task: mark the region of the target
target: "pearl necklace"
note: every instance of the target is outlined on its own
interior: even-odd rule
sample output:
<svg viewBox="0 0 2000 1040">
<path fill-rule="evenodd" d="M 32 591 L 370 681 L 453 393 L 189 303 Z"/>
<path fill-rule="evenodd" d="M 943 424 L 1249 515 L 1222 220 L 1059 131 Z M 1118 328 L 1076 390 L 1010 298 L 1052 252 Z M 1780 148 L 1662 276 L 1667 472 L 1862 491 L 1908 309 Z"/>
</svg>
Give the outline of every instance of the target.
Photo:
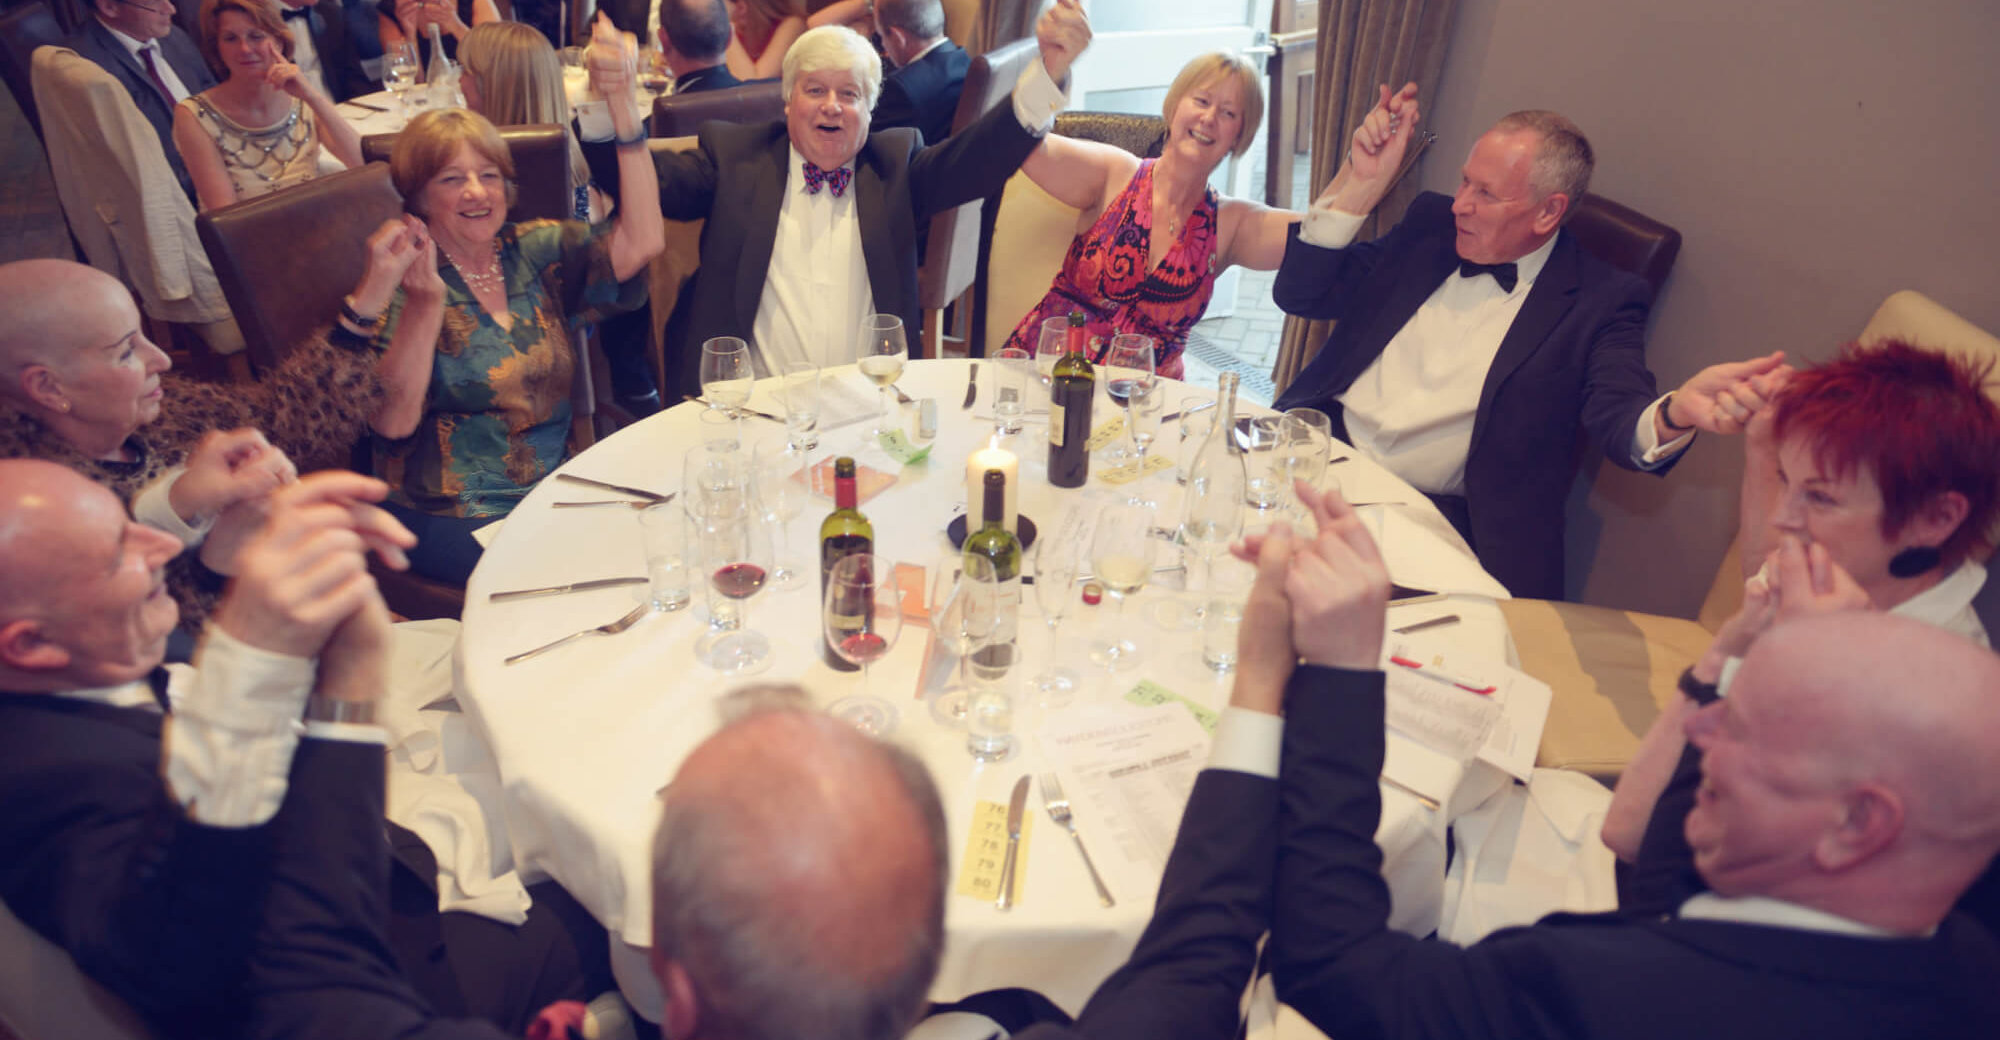
<svg viewBox="0 0 2000 1040">
<path fill-rule="evenodd" d="M 499 259 L 501 246 L 497 237 L 491 241 L 491 256 L 488 270 L 475 272 L 463 261 L 444 248 L 442 241 L 438 241 L 439 249 L 458 271 L 467 285 L 475 294 L 490 293 L 504 288 L 504 278 Z"/>
</svg>

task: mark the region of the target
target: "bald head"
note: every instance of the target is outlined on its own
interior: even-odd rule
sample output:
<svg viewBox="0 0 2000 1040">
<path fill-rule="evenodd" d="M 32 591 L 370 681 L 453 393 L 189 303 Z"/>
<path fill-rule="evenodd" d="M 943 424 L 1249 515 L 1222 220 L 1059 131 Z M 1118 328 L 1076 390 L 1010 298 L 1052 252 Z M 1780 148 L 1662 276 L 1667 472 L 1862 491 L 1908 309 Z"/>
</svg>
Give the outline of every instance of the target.
<svg viewBox="0 0 2000 1040">
<path fill-rule="evenodd" d="M 17 399 L 23 394 L 19 374 L 26 365 L 39 364 L 65 369 L 91 342 L 83 337 L 101 324 L 95 317 L 121 308 L 136 314 L 129 291 L 112 276 L 86 265 L 64 260 L 38 259 L 0 264 L 0 313 L 9 317 L 0 327 L 0 367 L 5 373 L 4 393 Z"/>
<path fill-rule="evenodd" d="M 862 1037 L 899 1035 L 915 1020 L 935 972 L 941 945 L 946 864 L 942 810 L 926 770 L 910 756 L 821 713 L 767 704 L 726 725 L 687 758 L 669 788 L 654 851 L 655 952 L 686 969 L 698 998 L 704 1035 Z"/>
</svg>

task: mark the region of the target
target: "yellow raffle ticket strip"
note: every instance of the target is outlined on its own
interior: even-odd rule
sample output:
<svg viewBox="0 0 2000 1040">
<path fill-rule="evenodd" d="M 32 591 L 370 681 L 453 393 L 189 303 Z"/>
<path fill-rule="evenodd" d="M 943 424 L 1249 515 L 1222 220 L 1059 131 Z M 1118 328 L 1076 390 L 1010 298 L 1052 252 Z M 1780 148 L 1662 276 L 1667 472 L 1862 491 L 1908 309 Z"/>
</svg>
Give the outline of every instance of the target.
<svg viewBox="0 0 2000 1040">
<path fill-rule="evenodd" d="M 1007 845 L 1007 805 L 998 802 L 980 801 L 975 806 L 961 870 L 956 889 L 957 894 L 988 902 L 997 900 Z M 1024 887 L 1034 813 L 1025 813 L 1017 855 L 1014 882 L 1013 901 L 1018 904 Z"/>
</svg>

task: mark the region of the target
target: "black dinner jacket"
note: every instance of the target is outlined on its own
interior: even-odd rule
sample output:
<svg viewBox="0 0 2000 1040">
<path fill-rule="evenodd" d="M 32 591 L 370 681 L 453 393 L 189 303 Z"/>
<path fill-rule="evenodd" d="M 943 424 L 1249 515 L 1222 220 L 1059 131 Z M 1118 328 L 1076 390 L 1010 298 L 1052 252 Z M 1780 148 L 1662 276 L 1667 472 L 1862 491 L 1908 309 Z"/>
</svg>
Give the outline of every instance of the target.
<svg viewBox="0 0 2000 1040">
<path fill-rule="evenodd" d="M 123 84 L 140 112 L 154 128 L 160 140 L 169 164 L 191 201 L 196 198 L 191 179 L 172 138 L 173 105 L 159 92 L 145 68 L 98 20 L 91 16 L 67 42 L 68 46 L 108 71 Z M 161 53 L 192 96 L 214 86 L 217 81 L 208 68 L 194 41 L 177 26 L 158 42 Z"/>
<path fill-rule="evenodd" d="M 1651 293 L 1645 281 L 1611 267 L 1579 248 L 1572 234 L 1564 230 L 1494 358 L 1483 385 L 1470 443 L 1464 490 L 1480 564 L 1516 596 L 1562 599 L 1564 503 L 1575 467 L 1578 427 L 1616 465 L 1633 468 L 1629 445 L 1639 416 L 1656 397 L 1655 382 L 1644 360 L 1644 334 Z M 1279 398 L 1276 408 L 1315 407 L 1339 416 L 1335 395 L 1347 390 L 1458 264 L 1450 197 L 1427 192 L 1414 202 L 1401 222 L 1381 238 L 1335 251 L 1306 244 L 1295 225 L 1274 285 L 1274 301 L 1289 314 L 1338 322 L 1323 349 Z"/>
<path fill-rule="evenodd" d="M 2000 1033 L 2000 947 L 1986 930 L 1960 915 L 1949 916 L 1930 939 L 1869 939 L 1725 922 L 1558 913 L 1530 926 L 1502 930 L 1470 947 L 1414 938 L 1388 929 L 1390 898 L 1374 836 L 1379 819 L 1384 714 L 1381 674 L 1301 668 L 1318 674 L 1319 690 L 1288 698 L 1280 799 L 1275 915 L 1269 949 L 1279 997 L 1330 1036 L 1353 1040 L 1381 1037 L 1522 1038 L 1773 1038 L 1989 1037 Z"/>
<path fill-rule="evenodd" d="M 761 124 L 706 123 L 699 133 L 699 148 L 686 152 L 655 152 L 664 215 L 671 220 L 707 219 L 701 235 L 699 268 L 684 288 L 667 326 L 667 399 L 699 391 L 700 344 L 716 336 L 750 337 L 769 268 L 789 166 L 789 141 L 784 121 Z M 875 311 L 900 315 L 907 330 L 922 328 L 917 286 L 917 226 L 927 216 L 998 192 L 1039 140 L 1019 124 L 1011 105 L 999 105 L 965 131 L 940 144 L 924 148 L 913 131 L 898 128 L 870 134 L 857 156 L 852 184 Z"/>
<path fill-rule="evenodd" d="M 947 39 L 910 65 L 896 69 L 884 79 L 871 124 L 876 128 L 913 127 L 921 133 L 926 143 L 937 143 L 949 137 L 971 58 L 961 46 Z"/>
<path fill-rule="evenodd" d="M 286 27 L 297 33 L 303 24 L 309 28 L 328 89 L 334 101 L 343 101 L 379 90 L 379 85 L 367 77 L 362 67 L 348 27 L 342 0 L 319 0 L 313 6 L 303 9 L 308 12 L 306 19 L 285 20 Z"/>
<path fill-rule="evenodd" d="M 743 85 L 745 81 L 740 80 L 731 73 L 726 64 L 720 63 L 714 66 L 693 70 L 676 77 L 674 88 L 675 94 L 696 93 L 730 88 Z"/>
<path fill-rule="evenodd" d="M 0 898 L 25 923 L 71 954 L 81 969 L 125 1001 L 162 1035 L 215 1036 L 245 967 L 271 862 L 271 827 L 217 828 L 191 821 L 162 783 L 161 715 L 45 694 L 0 694 L 0 849 Z"/>
</svg>

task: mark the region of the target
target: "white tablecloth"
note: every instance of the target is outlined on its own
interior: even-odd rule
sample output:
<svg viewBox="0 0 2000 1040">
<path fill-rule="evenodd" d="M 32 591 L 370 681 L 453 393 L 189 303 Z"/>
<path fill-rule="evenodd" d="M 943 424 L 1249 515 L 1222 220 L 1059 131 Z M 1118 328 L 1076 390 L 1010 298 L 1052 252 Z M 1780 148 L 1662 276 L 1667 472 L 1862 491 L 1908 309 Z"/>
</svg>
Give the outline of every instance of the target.
<svg viewBox="0 0 2000 1040">
<path fill-rule="evenodd" d="M 690 611 L 653 615 L 620 636 L 587 638 L 510 668 L 502 659 L 570 632 L 617 619 L 646 596 L 642 585 L 492 605 L 490 592 L 645 572 L 636 511 L 624 508 L 552 509 L 552 502 L 606 498 L 585 486 L 546 479 L 507 520 L 469 584 L 459 658 L 461 701 L 488 735 L 504 781 L 509 828 L 520 867 L 558 879 L 617 936 L 636 949 L 650 940 L 649 845 L 657 810 L 655 795 L 688 751 L 715 729 L 714 697 L 737 684 L 696 663 L 691 650 L 703 627 Z M 1032 795 L 1036 819 L 1021 901 L 1010 913 L 956 894 L 947 901 L 948 944 L 933 996 L 944 1001 L 1002 985 L 1035 988 L 1075 1013 L 1102 979 L 1125 960 L 1149 917 L 1159 878 L 1117 872 L 1115 858 L 1093 849 L 1119 902 L 1101 909 L 1080 860 Z M 964 459 L 989 441 L 994 364 L 980 364 L 980 406 L 962 411 L 966 361 L 913 361 L 899 383 L 912 397 L 937 399 L 942 428 L 928 461 L 902 470 L 900 483 L 861 507 L 874 524 L 878 554 L 928 567 L 949 547 L 942 529 L 964 503 Z M 916 750 L 933 769 L 949 820 L 955 884 L 971 811 L 978 800 L 1004 802 L 1016 778 L 1044 767 L 1033 739 L 1004 762 L 981 766 L 965 751 L 964 734 L 936 726 L 914 692 L 925 632 L 912 624 L 893 654 L 874 668 L 873 689 L 900 705 L 901 721 L 892 738 Z M 1393 576 L 1409 585 L 1431 578 L 1469 586 L 1487 581 L 1462 542 L 1422 496 L 1359 457 L 1332 467 L 1352 496 L 1409 503 L 1379 508 Z M 817 526 L 830 505 L 814 502 L 788 530 L 793 559 L 807 561 L 808 581 L 797 591 L 767 590 L 751 602 L 751 626 L 772 638 L 775 660 L 761 679 L 797 679 L 822 705 L 853 691 L 858 679 L 821 663 L 815 559 Z M 1392 925 L 1415 934 L 1429 933 L 1439 922 L 1446 818 L 1385 785 L 1380 841 L 1396 905 Z M 667 493 L 679 489 L 683 452 L 697 440 L 698 408 L 683 405 L 618 433 L 567 464 L 564 471 Z M 1142 676 L 1213 708 L 1227 703 L 1228 681 L 1199 664 L 1197 633 L 1167 633 L 1146 624 L 1148 590 L 1127 607 L 1126 624 L 1139 627 L 1146 654 L 1137 671 L 1120 675 L 1118 694 Z M 1428 635 L 1443 645 L 1503 658 L 1508 640 L 1500 611 L 1487 596 L 1458 594 L 1442 601 L 1391 610 L 1392 626 L 1453 612 L 1463 621 Z M 1021 457 L 1020 511 L 1051 528 L 1068 505 L 1100 487 L 1064 491 L 1047 485 L 1043 444 L 1024 435 L 1004 443 Z M 1075 608 L 1058 653 L 1090 678 L 1077 704 L 1108 702 L 1115 688 L 1082 660 L 1092 625 L 1111 614 L 1104 606 Z M 819 454 L 848 453 L 885 472 L 897 469 L 878 449 L 859 450 L 868 422 L 823 432 Z M 1126 487 L 1158 501 L 1163 526 L 1178 523 L 1181 493 L 1170 470 Z M 1029 596 L 1020 627 L 1027 675 L 1047 659 L 1046 630 Z M 643 962 L 628 956 L 621 978 L 640 1010 L 657 1014 L 657 996 L 645 993 Z M 780 437 L 778 424 L 746 418 L 748 436 Z M 762 384 L 751 407 L 779 412 Z M 1080 804 L 1077 818 L 1088 842 L 1094 822 Z M 1156 449 L 1173 452 L 1177 433 L 1168 429 Z M 1017 731 L 1033 730 L 1033 710 L 1022 712 Z M 860 379 L 849 369 L 829 371 L 829 378 Z M 1169 407 L 1193 389 L 1174 386 Z M 1097 416 L 1113 414 L 1100 394 Z"/>
</svg>

